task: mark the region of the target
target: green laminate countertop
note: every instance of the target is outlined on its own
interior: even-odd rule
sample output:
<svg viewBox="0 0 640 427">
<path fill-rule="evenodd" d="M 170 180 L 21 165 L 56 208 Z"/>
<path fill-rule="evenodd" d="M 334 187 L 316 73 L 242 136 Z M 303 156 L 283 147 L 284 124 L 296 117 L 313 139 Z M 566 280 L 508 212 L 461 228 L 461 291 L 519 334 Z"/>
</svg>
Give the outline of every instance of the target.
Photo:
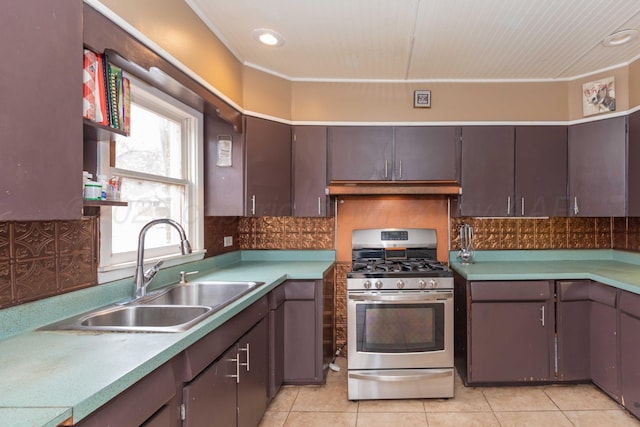
<svg viewBox="0 0 640 427">
<path fill-rule="evenodd" d="M 568 280 L 589 279 L 635 293 L 640 294 L 640 254 L 614 250 L 506 250 L 502 251 L 476 251 L 473 264 L 462 264 L 456 257 L 457 252 L 450 252 L 450 267 L 468 280 L 488 281 L 495 280 Z"/>
<path fill-rule="evenodd" d="M 55 426 L 71 417 L 76 423 L 263 296 L 287 279 L 322 279 L 323 275 L 335 262 L 335 251 L 240 251 L 162 270 L 154 281 L 155 288 L 178 282 L 180 270 L 200 272 L 189 277 L 189 281 L 200 280 L 260 281 L 266 284 L 226 307 L 185 332 L 179 333 L 104 333 L 69 331 L 45 331 L 37 328 L 69 317 L 123 300 L 132 293 L 133 283 L 131 278 L 0 310 L 0 426 Z"/>
</svg>

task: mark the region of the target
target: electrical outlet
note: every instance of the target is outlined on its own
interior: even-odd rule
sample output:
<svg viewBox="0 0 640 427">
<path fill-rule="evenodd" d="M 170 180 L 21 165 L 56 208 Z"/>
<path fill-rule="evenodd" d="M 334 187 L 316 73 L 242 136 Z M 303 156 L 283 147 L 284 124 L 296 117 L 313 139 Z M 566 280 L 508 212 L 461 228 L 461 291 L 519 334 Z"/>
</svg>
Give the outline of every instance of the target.
<svg viewBox="0 0 640 427">
<path fill-rule="evenodd" d="M 224 244 L 223 242 L 224 247 L 228 247 L 233 245 L 233 237 L 231 236 L 225 236 L 224 239 Z"/>
</svg>

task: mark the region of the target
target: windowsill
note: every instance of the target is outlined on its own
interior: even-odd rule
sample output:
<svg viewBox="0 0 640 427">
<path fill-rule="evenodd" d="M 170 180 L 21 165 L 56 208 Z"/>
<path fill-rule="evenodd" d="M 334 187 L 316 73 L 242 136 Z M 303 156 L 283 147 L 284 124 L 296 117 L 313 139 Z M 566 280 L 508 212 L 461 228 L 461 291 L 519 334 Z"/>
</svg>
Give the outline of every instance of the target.
<svg viewBox="0 0 640 427">
<path fill-rule="evenodd" d="M 99 267 L 98 270 L 98 284 L 110 282 L 134 276 L 136 267 L 136 261 L 124 263 L 115 265 Z M 161 260 L 165 262 L 162 265 L 162 269 L 200 260 L 204 258 L 205 250 L 201 249 L 202 250 L 194 250 L 192 254 L 187 255 L 175 254 L 166 256 L 150 257 L 145 259 L 145 265 L 149 265 Z"/>
</svg>

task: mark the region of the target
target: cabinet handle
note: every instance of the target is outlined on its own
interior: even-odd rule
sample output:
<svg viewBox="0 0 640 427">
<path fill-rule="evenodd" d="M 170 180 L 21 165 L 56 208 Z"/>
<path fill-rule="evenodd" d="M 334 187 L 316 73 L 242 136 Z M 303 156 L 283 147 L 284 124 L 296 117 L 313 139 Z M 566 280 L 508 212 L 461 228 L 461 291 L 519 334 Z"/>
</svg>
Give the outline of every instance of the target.
<svg viewBox="0 0 640 427">
<path fill-rule="evenodd" d="M 574 215 L 578 215 L 579 213 L 578 203 L 577 201 L 577 197 L 578 196 L 574 197 L 574 205 L 573 209 L 574 211 Z"/>
<path fill-rule="evenodd" d="M 402 162 L 402 160 L 399 160 L 399 178 L 401 179 L 403 175 Z"/>
<path fill-rule="evenodd" d="M 510 215 L 511 213 L 511 198 L 512 197 L 508 196 L 507 205 L 507 215 Z"/>
<path fill-rule="evenodd" d="M 236 374 L 234 375 L 228 375 L 229 378 L 235 378 L 237 383 L 241 382 L 240 381 L 240 372 L 239 353 L 236 353 L 236 357 L 233 359 L 229 359 L 226 361 L 231 362 L 235 362 L 236 364 Z"/>
<path fill-rule="evenodd" d="M 252 195 L 252 199 L 251 197 L 252 203 L 251 214 L 254 215 L 256 214 L 256 196 L 254 195 Z"/>
<path fill-rule="evenodd" d="M 251 344 L 247 343 L 245 348 L 239 348 L 239 351 L 244 352 L 246 352 L 246 363 L 240 363 L 239 365 L 245 366 L 246 367 L 246 371 L 249 372 L 250 370 L 250 345 Z"/>
<path fill-rule="evenodd" d="M 545 307 L 544 304 L 540 309 L 541 313 L 540 322 L 541 320 L 541 324 L 544 328 L 545 324 Z"/>
<path fill-rule="evenodd" d="M 384 171 L 384 178 L 387 179 L 388 177 L 388 162 L 385 158 Z"/>
<path fill-rule="evenodd" d="M 322 212 L 321 197 L 318 197 L 318 215 L 321 216 L 322 216 Z"/>
</svg>

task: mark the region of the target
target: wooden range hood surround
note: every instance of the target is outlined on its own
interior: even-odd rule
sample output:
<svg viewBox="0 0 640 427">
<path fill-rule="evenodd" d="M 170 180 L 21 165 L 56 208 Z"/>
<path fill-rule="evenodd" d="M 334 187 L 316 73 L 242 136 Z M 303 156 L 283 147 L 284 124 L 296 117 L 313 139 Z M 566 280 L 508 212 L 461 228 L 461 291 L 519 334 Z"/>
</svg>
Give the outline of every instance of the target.
<svg viewBox="0 0 640 427">
<path fill-rule="evenodd" d="M 462 193 L 459 183 L 454 181 L 439 181 L 417 182 L 410 181 L 400 182 L 365 182 L 343 181 L 331 181 L 326 189 L 327 195 L 331 196 L 346 195 L 446 195 L 458 195 Z"/>
</svg>

